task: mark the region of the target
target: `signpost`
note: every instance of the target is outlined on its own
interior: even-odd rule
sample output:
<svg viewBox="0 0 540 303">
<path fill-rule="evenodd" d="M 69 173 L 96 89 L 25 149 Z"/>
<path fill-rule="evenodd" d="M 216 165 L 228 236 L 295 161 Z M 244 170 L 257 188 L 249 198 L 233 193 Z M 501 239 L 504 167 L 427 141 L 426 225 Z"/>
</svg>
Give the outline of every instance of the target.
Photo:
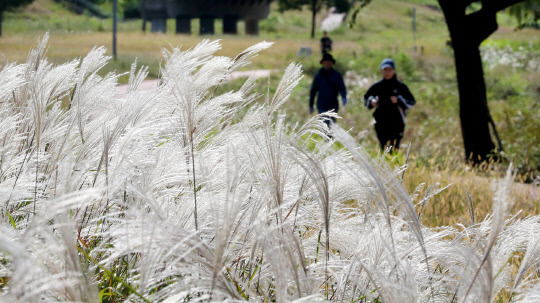
<svg viewBox="0 0 540 303">
<path fill-rule="evenodd" d="M 416 53 L 417 48 L 416 43 L 416 7 L 413 7 L 412 12 L 412 22 L 413 40 L 414 45 L 413 52 L 415 55 Z"/>
<path fill-rule="evenodd" d="M 113 58 L 116 62 L 117 58 L 117 36 L 116 38 L 117 30 L 117 1 L 119 0 L 113 0 Z"/>
</svg>

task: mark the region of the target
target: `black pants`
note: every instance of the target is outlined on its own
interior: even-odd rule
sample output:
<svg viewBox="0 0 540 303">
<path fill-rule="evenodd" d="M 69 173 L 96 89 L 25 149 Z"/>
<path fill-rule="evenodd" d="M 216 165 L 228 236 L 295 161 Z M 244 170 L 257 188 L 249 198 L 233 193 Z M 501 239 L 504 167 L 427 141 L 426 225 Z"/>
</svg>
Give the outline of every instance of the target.
<svg viewBox="0 0 540 303">
<path fill-rule="evenodd" d="M 379 123 L 375 123 L 375 128 L 377 136 L 381 150 L 385 150 L 389 145 L 392 151 L 399 149 L 400 142 L 403 136 L 404 129 L 404 125 L 387 125 Z"/>
<path fill-rule="evenodd" d="M 321 107 L 317 106 L 317 110 L 319 114 L 322 113 L 327 112 L 332 110 L 336 113 L 338 112 L 339 108 L 340 107 L 337 107 L 329 109 L 319 108 Z M 325 124 L 330 128 L 332 123 L 336 123 L 336 118 L 332 117 L 330 118 L 328 120 L 328 118 L 324 120 Z"/>
</svg>

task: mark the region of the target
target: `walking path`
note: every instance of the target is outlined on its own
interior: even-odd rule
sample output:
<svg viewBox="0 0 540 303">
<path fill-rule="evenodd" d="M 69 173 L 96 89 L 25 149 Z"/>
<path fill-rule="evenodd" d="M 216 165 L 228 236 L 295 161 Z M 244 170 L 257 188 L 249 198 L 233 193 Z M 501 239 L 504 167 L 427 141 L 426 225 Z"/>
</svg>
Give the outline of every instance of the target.
<svg viewBox="0 0 540 303">
<path fill-rule="evenodd" d="M 270 76 L 272 70 L 251 70 L 247 71 L 235 71 L 230 74 L 225 80 L 225 82 L 229 82 L 236 79 L 241 78 L 246 78 L 252 76 L 259 78 L 266 78 Z M 146 90 L 157 87 L 160 79 L 153 79 L 151 80 L 145 80 L 139 85 L 138 90 Z M 123 94 L 127 93 L 127 85 L 120 85 L 116 87 L 119 94 Z"/>
</svg>

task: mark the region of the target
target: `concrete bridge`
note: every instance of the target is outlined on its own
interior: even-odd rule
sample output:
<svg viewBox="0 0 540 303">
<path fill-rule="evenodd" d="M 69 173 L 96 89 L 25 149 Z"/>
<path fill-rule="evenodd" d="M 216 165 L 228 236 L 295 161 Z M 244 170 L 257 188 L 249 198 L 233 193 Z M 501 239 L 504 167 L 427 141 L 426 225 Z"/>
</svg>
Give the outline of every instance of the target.
<svg viewBox="0 0 540 303">
<path fill-rule="evenodd" d="M 253 35 L 257 35 L 259 31 L 258 21 L 268 16 L 270 9 L 270 3 L 274 0 L 140 0 L 139 6 L 143 20 L 151 21 L 151 32 L 166 32 L 167 25 L 166 20 L 170 18 L 176 18 L 176 33 L 187 34 L 191 34 L 191 19 L 200 19 L 200 34 L 214 34 L 215 30 L 214 24 L 216 19 L 223 19 L 223 34 L 238 34 L 237 23 L 240 20 L 244 20 L 246 34 Z"/>
</svg>

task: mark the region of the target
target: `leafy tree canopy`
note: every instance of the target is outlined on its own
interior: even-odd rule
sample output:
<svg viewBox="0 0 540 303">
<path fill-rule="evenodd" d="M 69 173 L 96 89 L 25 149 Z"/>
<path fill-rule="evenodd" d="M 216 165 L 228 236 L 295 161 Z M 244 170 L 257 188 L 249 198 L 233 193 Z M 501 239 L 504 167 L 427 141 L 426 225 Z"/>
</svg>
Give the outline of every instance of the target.
<svg viewBox="0 0 540 303">
<path fill-rule="evenodd" d="M 515 4 L 508 8 L 508 12 L 517 19 L 518 24 L 518 28 L 531 27 L 539 28 L 538 20 L 540 19 L 540 0 L 512 0 Z M 351 14 L 351 18 L 349 20 L 349 26 L 352 27 L 356 22 L 356 18 L 361 8 L 366 6 L 374 0 L 356 0 L 351 3 L 354 7 Z M 469 0 L 470 5 L 477 5 L 481 8 L 481 3 L 486 1 L 478 0 Z"/>
<path fill-rule="evenodd" d="M 335 7 L 339 11 L 344 12 L 348 11 L 353 4 L 356 0 L 278 0 L 279 8 L 280 11 L 291 10 L 293 9 L 300 10 L 305 6 L 309 6 L 311 10 L 314 8 L 318 11 L 324 7 L 324 6 L 329 7 Z"/>
<path fill-rule="evenodd" d="M 526 0 L 513 6 L 509 8 L 509 13 L 515 17 L 516 17 L 518 24 L 518 28 L 531 27 L 539 28 L 538 21 L 540 17 L 540 0 Z"/>
<path fill-rule="evenodd" d="M 35 0 L 1 0 L 0 3 L 0 11 L 4 11 L 10 9 L 16 8 L 18 7 L 27 5 L 33 2 Z"/>
<path fill-rule="evenodd" d="M 282 12 L 288 10 L 301 10 L 304 6 L 309 5 L 315 4 L 317 8 L 319 5 L 320 7 L 323 2 L 327 2 L 324 0 L 278 0 L 279 10 Z"/>
</svg>

